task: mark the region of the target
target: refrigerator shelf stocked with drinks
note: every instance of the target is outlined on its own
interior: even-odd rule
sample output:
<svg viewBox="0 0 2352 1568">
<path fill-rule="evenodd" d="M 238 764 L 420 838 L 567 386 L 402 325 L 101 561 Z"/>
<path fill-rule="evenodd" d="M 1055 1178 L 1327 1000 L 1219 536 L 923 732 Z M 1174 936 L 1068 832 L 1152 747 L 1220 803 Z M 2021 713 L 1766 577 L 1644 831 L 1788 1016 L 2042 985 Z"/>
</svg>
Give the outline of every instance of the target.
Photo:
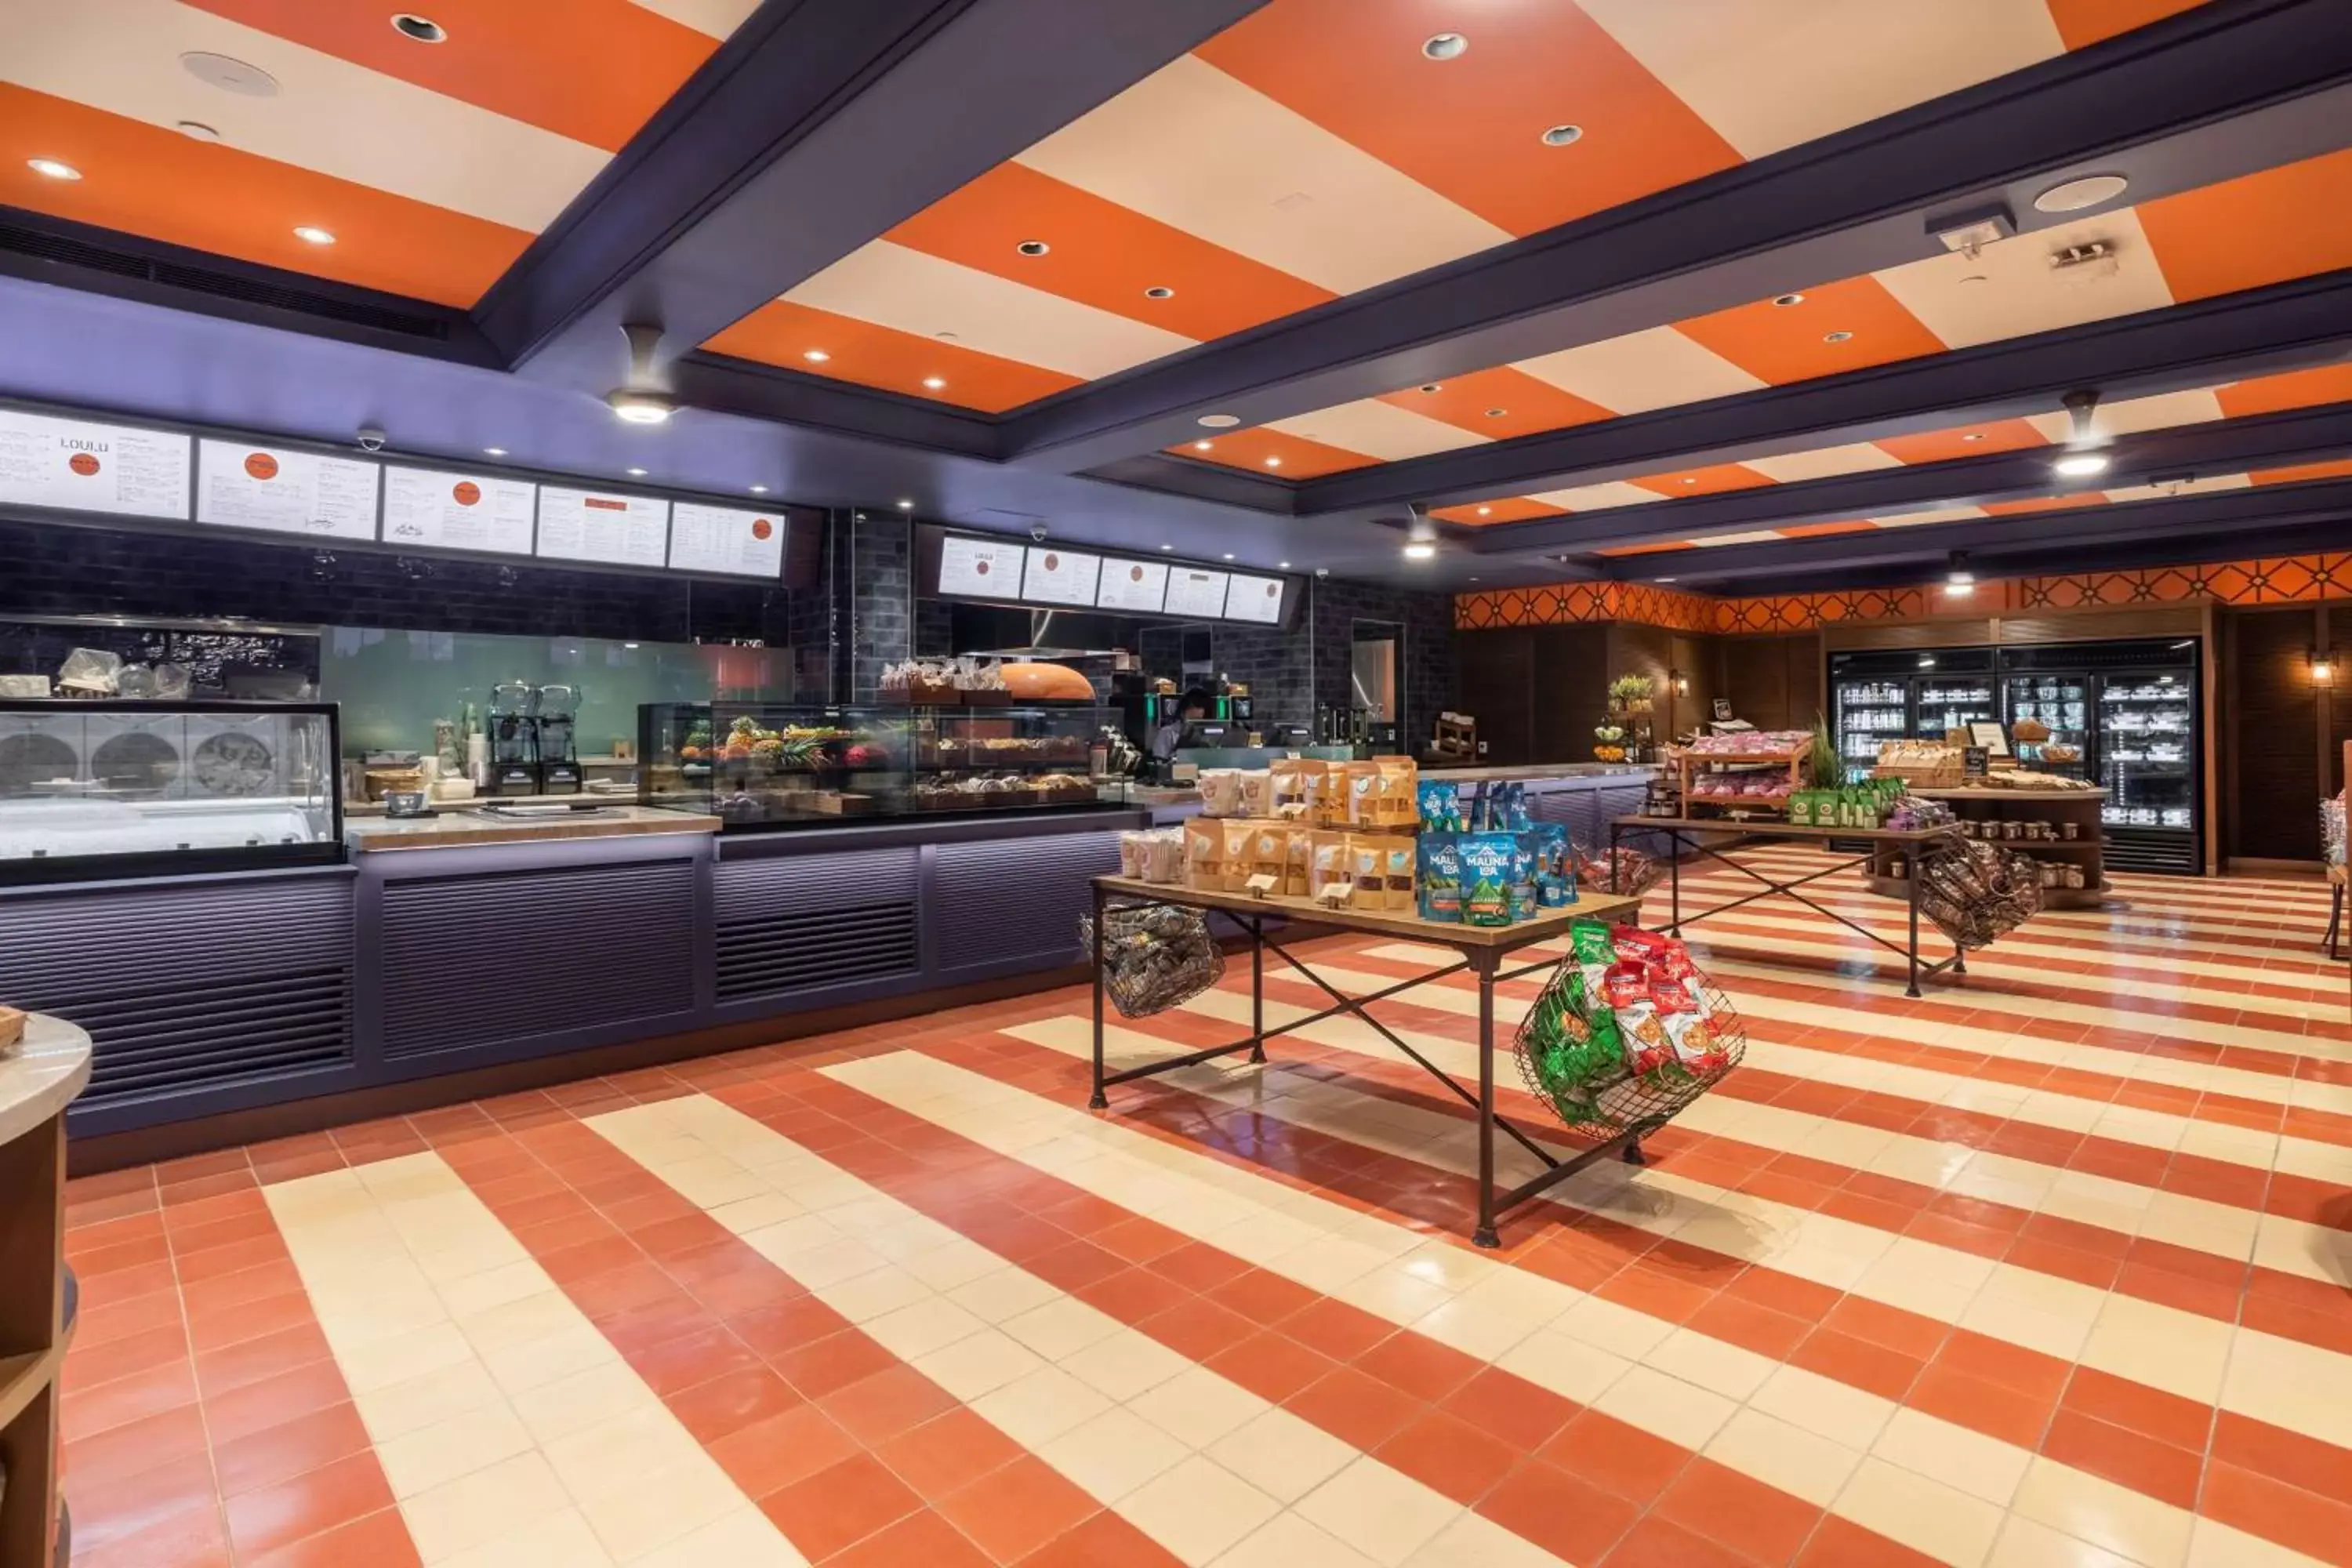
<svg viewBox="0 0 2352 1568">
<path fill-rule="evenodd" d="M 2010 730 L 2019 762 L 2031 769 L 2099 782 L 2107 795 L 2103 808 L 2108 867 L 2121 870 L 2197 874 L 2202 868 L 2201 689 L 2199 643 L 2191 638 L 1910 650 L 1871 650 L 1831 655 L 1829 689 L 1839 751 L 1850 769 L 1867 770 L 1881 741 L 1896 738 L 1937 739 L 1971 722 L 1997 720 Z M 2020 721 L 2048 732 L 2039 739 L 2014 736 Z"/>
</svg>

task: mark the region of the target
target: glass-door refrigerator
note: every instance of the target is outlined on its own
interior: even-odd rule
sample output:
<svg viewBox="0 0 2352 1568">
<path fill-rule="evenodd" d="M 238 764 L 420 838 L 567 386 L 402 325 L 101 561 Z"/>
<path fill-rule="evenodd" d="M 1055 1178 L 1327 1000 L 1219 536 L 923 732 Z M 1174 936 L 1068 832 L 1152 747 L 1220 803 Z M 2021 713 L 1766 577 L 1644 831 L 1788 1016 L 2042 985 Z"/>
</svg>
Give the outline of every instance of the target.
<svg viewBox="0 0 2352 1568">
<path fill-rule="evenodd" d="M 2203 721 L 2196 642 L 2186 640 L 2170 644 L 2108 645 L 2119 653 L 2127 647 L 2138 654 L 2137 660 L 2117 658 L 2097 673 L 2093 760 L 2108 797 L 2103 813 L 2107 830 L 2106 864 L 2119 869 L 2197 874 L 2202 868 L 2200 738 Z"/>
<path fill-rule="evenodd" d="M 1996 721 L 2000 717 L 1992 650 L 1986 648 L 1930 650 L 1919 656 L 1919 668 L 1913 680 L 1912 732 L 1920 739 L 1939 739 L 1975 723 Z"/>
<path fill-rule="evenodd" d="M 2012 746 L 2022 766 L 2076 779 L 2091 776 L 2095 679 L 2071 648 L 2003 648 L 2000 680 L 2004 723 L 2010 728 Z M 2040 725 L 2048 734 L 2041 740 L 2025 739 L 2015 732 L 2021 721 Z"/>
<path fill-rule="evenodd" d="M 1908 737 L 1910 689 L 1907 678 L 1885 675 L 1845 674 L 1832 679 L 1832 721 L 1840 754 L 1849 772 L 1871 770 L 1875 764 L 1881 742 Z"/>
<path fill-rule="evenodd" d="M 1867 770 L 1875 763 L 1880 742 L 1903 738 L 1942 740 L 1949 729 L 1997 718 L 1998 702 L 1993 650 L 1987 647 L 1869 650 L 1833 654 L 1830 661 L 1831 713 L 1841 754 L 1850 769 Z"/>
</svg>

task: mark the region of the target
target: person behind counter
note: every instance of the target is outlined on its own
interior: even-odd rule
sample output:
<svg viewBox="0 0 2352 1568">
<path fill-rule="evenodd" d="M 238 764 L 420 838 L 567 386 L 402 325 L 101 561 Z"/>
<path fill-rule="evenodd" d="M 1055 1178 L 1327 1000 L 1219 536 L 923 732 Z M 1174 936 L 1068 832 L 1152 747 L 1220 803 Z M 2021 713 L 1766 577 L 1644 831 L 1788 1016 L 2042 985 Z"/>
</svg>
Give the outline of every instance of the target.
<svg viewBox="0 0 2352 1568">
<path fill-rule="evenodd" d="M 1210 698 L 1204 690 L 1196 687 L 1185 690 L 1174 714 L 1165 719 L 1151 738 L 1150 748 L 1152 757 L 1164 763 L 1171 760 L 1183 743 L 1185 733 L 1192 723 L 1206 717 L 1210 707 Z"/>
</svg>

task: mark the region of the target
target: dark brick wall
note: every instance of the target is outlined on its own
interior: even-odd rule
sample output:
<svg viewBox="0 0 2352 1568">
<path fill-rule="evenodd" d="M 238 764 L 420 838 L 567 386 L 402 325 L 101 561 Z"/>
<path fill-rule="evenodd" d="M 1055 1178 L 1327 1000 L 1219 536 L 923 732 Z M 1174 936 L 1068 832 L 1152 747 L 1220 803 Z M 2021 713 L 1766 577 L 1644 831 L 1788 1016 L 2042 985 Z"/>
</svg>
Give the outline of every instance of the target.
<svg viewBox="0 0 2352 1568">
<path fill-rule="evenodd" d="M 1450 595 L 1317 578 L 1311 585 L 1314 689 L 1319 702 L 1345 701 L 1349 689 L 1353 622 L 1360 620 L 1395 622 L 1404 626 L 1403 672 L 1404 703 L 1399 735 L 1406 752 L 1418 752 L 1431 737 L 1437 713 L 1451 703 L 1454 677 L 1453 602 Z"/>
<path fill-rule="evenodd" d="M 914 648 L 913 521 L 898 516 L 858 513 L 847 521 L 846 616 L 849 627 L 848 701 L 867 704 L 877 700 L 881 669 L 910 657 Z"/>
</svg>

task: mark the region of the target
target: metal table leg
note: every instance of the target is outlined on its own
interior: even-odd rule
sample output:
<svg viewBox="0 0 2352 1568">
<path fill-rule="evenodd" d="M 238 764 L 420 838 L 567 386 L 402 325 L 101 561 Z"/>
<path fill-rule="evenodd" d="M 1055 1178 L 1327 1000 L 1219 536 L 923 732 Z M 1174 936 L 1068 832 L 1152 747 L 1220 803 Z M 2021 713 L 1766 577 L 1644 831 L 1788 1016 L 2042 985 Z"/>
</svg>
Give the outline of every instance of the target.
<svg viewBox="0 0 2352 1568">
<path fill-rule="evenodd" d="M 1253 982 L 1252 1048 L 1249 1061 L 1262 1065 L 1265 1060 L 1263 1013 L 1264 991 L 1264 956 L 1265 947 L 1264 915 L 1251 918 L 1252 940 L 1252 978 Z"/>
<path fill-rule="evenodd" d="M 1907 962 L 1908 969 L 1906 997 L 1915 998 L 1921 996 L 1918 982 L 1919 960 L 1919 884 L 1920 862 L 1919 847 L 1916 842 L 1905 845 L 1908 923 Z"/>
<path fill-rule="evenodd" d="M 1621 839 L 1622 825 L 1612 818 L 1609 825 L 1609 893 L 1615 894 L 1620 892 L 1618 868 L 1620 858 L 1618 852 Z"/>
<path fill-rule="evenodd" d="M 1471 955 L 1478 976 L 1479 993 L 1478 1063 L 1479 1072 L 1478 1133 L 1479 1152 L 1478 1195 L 1480 1211 L 1473 1242 L 1479 1247 L 1492 1248 L 1500 1247 L 1496 1224 L 1495 1152 L 1494 988 L 1497 959 L 1492 951 L 1481 951 Z"/>
<path fill-rule="evenodd" d="M 1667 931 L 1679 937 L 1682 921 L 1679 910 L 1679 863 L 1683 839 L 1681 830 L 1675 829 L 1669 832 L 1669 861 L 1671 921 Z"/>
<path fill-rule="evenodd" d="M 1107 901 L 1103 889 L 1097 884 L 1092 889 L 1093 898 L 1092 1093 L 1088 1103 L 1091 1109 L 1108 1109 L 1105 1089 L 1105 975 Z"/>
</svg>

